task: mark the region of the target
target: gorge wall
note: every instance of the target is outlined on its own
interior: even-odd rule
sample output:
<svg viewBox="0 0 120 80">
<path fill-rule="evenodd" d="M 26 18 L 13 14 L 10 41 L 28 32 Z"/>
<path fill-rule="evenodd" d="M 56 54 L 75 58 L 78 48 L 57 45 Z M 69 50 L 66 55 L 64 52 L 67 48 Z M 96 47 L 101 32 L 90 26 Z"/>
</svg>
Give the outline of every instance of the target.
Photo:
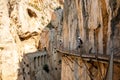
<svg viewBox="0 0 120 80">
<path fill-rule="evenodd" d="M 81 50 L 81 54 L 96 54 L 111 55 L 112 52 L 114 55 L 119 57 L 120 53 L 120 1 L 118 0 L 1 0 L 0 3 L 0 80 L 61 80 L 59 79 L 66 80 L 101 80 L 105 79 L 108 66 L 108 63 L 95 62 L 89 61 L 90 62 L 84 61 L 78 57 L 73 57 L 61 56 L 57 50 L 58 49 L 69 51 L 76 50 L 77 46 L 77 38 L 80 36 L 83 42 Z M 120 69 L 118 64 L 114 64 L 114 80 L 120 80 Z"/>
<path fill-rule="evenodd" d="M 81 49 L 81 54 L 96 54 L 111 55 L 113 52 L 114 56 L 119 56 L 120 54 L 120 39 L 119 41 L 120 35 L 120 1 L 118 0 L 65 0 L 64 4 L 63 19 L 63 42 L 64 50 L 68 50 L 68 51 L 72 50 L 76 50 L 77 46 L 77 38 L 80 36 L 83 42 L 83 46 Z M 75 57 L 68 57 L 64 56 L 62 60 L 62 80 L 104 80 L 108 66 L 108 64 L 101 63 L 89 62 L 83 61 L 79 58 Z M 119 74 L 118 74 L 120 70 L 119 65 L 114 65 L 114 70 L 113 74 L 114 76 L 113 80 L 118 80 L 120 79 Z M 88 67 L 88 71 L 87 69 Z"/>
<path fill-rule="evenodd" d="M 60 63 L 60 59 L 57 55 L 57 54 L 54 55 L 55 52 L 54 47 L 56 44 L 55 31 L 55 27 L 59 27 L 57 26 L 61 25 L 60 22 L 62 16 L 63 0 L 50 0 L 52 1 L 46 0 L 1 0 L 0 3 L 0 80 L 50 80 L 55 80 L 60 79 L 61 69 Z M 52 21 L 53 25 L 52 27 L 51 23 Z"/>
<path fill-rule="evenodd" d="M 65 1 L 64 10 L 64 16 L 63 29 L 63 33 L 64 47 L 67 48 L 70 46 L 70 49 L 75 49 L 76 47 L 76 40 L 79 35 L 83 41 L 86 53 L 89 53 L 90 48 L 91 49 L 91 53 L 110 54 L 112 49 L 116 49 L 118 50 L 120 46 L 119 43 L 120 43 L 119 40 L 119 17 L 120 9 L 119 11 L 120 5 L 120 4 L 119 0 L 88 0 L 90 1 L 82 0 L 70 0 L 72 1 L 67 0 Z"/>
</svg>

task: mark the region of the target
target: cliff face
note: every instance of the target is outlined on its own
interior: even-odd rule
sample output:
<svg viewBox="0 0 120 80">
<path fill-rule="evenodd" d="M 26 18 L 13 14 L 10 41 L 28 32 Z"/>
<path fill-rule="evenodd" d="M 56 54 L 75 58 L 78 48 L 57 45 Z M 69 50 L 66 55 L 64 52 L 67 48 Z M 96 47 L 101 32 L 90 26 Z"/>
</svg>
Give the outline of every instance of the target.
<svg viewBox="0 0 120 80">
<path fill-rule="evenodd" d="M 28 72 L 31 70 L 36 74 L 32 75 L 34 79 L 35 75 L 36 77 L 36 78 L 42 75 L 39 72 L 39 74 L 35 73 L 41 71 L 42 70 L 38 69 L 40 70 L 32 68 L 36 62 L 36 60 L 34 63 L 34 58 L 44 56 L 44 53 L 46 53 L 45 55 L 49 53 L 50 49 L 49 46 L 50 38 L 53 37 L 49 35 L 51 34 L 49 28 L 45 27 L 51 22 L 52 16 L 52 15 L 56 9 L 60 7 L 62 8 L 63 2 L 62 0 L 50 0 L 52 1 L 46 0 L 4 0 L 0 1 L 0 44 L 0 80 L 29 80 L 32 73 Z M 50 75 L 53 75 L 51 79 L 52 80 L 54 76 L 54 70 Z M 42 72 L 44 76 L 44 72 L 46 74 L 43 70 Z M 32 52 L 32 58 L 31 56 L 30 52 L 31 54 Z M 40 68 L 43 69 L 43 66 Z M 57 24 L 59 23 L 55 23 L 53 24 Z M 30 56 L 28 55 L 26 54 L 30 54 Z M 40 61 L 41 62 L 45 60 Z M 61 74 L 59 73 L 58 73 L 59 75 Z M 36 79 L 39 80 L 39 79 L 40 78 Z M 54 59 L 49 59 L 52 60 Z M 44 79 L 43 77 L 42 80 Z M 47 49 L 47 53 L 46 52 Z M 49 78 L 49 74 L 48 77 Z"/>
<path fill-rule="evenodd" d="M 77 46 L 77 37 L 80 36 L 83 42 L 82 48 L 81 49 L 81 53 L 84 54 L 98 54 L 109 55 L 113 53 L 115 57 L 120 55 L 119 49 L 120 47 L 120 39 L 119 41 L 120 35 L 120 1 L 118 0 L 65 0 L 64 4 L 63 19 L 63 42 L 64 50 L 76 50 Z M 100 80 L 105 78 L 106 70 L 108 68 L 106 64 L 101 63 L 98 62 L 97 64 L 93 62 L 91 63 L 82 61 L 81 59 L 74 57 L 67 58 L 65 55 L 62 60 L 63 60 L 62 69 L 62 80 L 87 80 L 91 80 L 89 74 L 91 74 L 93 80 Z M 118 75 L 119 77 L 118 73 L 120 70 L 118 67 L 118 65 L 114 65 L 114 71 L 113 76 L 114 74 L 114 80 L 118 80 L 119 79 Z M 98 67 L 98 63 L 99 63 L 99 65 Z M 86 69 L 88 68 L 89 70 Z M 67 76 L 70 75 L 72 76 Z"/>
<path fill-rule="evenodd" d="M 119 43 L 120 43 L 119 40 L 119 20 L 120 14 L 119 16 L 120 10 L 120 1 L 116 0 L 88 0 L 90 1 L 83 0 L 79 0 L 71 1 L 67 0 L 65 1 L 64 10 L 64 18 L 63 31 L 64 37 L 63 35 L 64 41 L 64 47 L 68 49 L 68 45 L 70 48 L 71 49 L 75 49 L 76 47 L 76 40 L 79 35 L 83 41 L 86 53 L 90 53 L 89 52 L 91 48 L 91 53 L 109 54 L 110 54 L 112 49 L 116 49 L 118 50 L 120 46 Z"/>
<path fill-rule="evenodd" d="M 120 40 L 119 41 L 120 35 L 120 0 L 64 0 L 49 0 L 0 0 L 0 7 L 0 80 L 56 80 L 60 80 L 62 77 L 62 80 L 77 80 L 81 79 L 83 80 L 87 80 L 91 79 L 89 75 L 92 75 L 93 79 L 97 80 L 102 79 L 106 76 L 106 72 L 108 67 L 108 64 L 92 62 L 84 62 L 79 58 L 74 57 L 70 57 L 66 58 L 66 56 L 62 58 L 62 74 L 61 71 L 61 55 L 57 53 L 56 49 L 69 50 L 76 50 L 77 46 L 77 37 L 80 36 L 83 42 L 82 48 L 81 49 L 81 53 L 93 54 L 97 54 L 109 55 L 113 52 L 115 56 L 119 56 Z M 120 72 L 119 65 L 115 65 L 114 70 L 114 80 L 118 80 L 120 75 L 119 74 Z M 87 71 L 87 67 L 88 68 L 90 72 Z M 62 7 L 64 2 L 64 8 Z"/>
</svg>

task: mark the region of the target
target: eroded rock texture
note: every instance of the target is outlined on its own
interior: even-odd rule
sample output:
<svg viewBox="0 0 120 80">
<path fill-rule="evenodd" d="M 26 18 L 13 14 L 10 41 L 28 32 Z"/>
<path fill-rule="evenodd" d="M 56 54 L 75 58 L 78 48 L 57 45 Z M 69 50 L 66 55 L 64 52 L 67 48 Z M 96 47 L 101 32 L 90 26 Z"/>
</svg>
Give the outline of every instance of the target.
<svg viewBox="0 0 120 80">
<path fill-rule="evenodd" d="M 47 80 L 55 80 L 60 79 L 60 71 L 58 63 L 58 58 L 55 56 L 49 56 L 54 54 L 53 46 L 56 43 L 52 42 L 58 40 L 54 38 L 54 35 L 55 27 L 58 27 L 60 18 L 59 18 L 58 14 L 62 17 L 61 13 L 62 13 L 63 0 L 16 0 L 1 0 L 0 3 L 0 80 Z M 48 73 L 43 69 L 46 64 L 47 64 L 49 69 L 49 73 Z M 53 21 L 57 21 L 52 23 L 56 26 L 52 26 L 51 22 L 53 18 L 52 15 L 53 13 L 55 17 Z M 49 28 L 48 24 L 51 24 Z M 41 62 L 41 67 L 40 65 Z M 55 67 L 50 67 L 53 66 Z"/>
<path fill-rule="evenodd" d="M 71 1 L 67 0 L 65 1 L 64 10 L 64 22 L 63 26 L 64 42 L 64 46 L 66 49 L 69 45 L 71 50 L 76 48 L 76 40 L 79 35 L 82 39 L 84 43 L 85 51 L 88 51 L 86 52 L 87 54 L 90 49 L 92 49 L 91 52 L 92 53 L 109 54 L 110 54 L 111 50 L 114 49 L 119 49 L 119 15 L 120 11 L 119 10 L 120 2 L 117 0 L 88 0 L 90 1 L 83 0 L 79 0 Z M 112 42 L 113 40 L 113 44 Z"/>
<path fill-rule="evenodd" d="M 113 51 L 114 56 L 119 56 L 120 54 L 120 39 L 119 41 L 120 35 L 119 36 L 120 32 L 120 1 L 118 0 L 65 0 L 63 15 L 63 41 L 64 49 L 67 50 L 76 50 L 77 44 L 77 37 L 80 36 L 83 41 L 83 47 L 81 48 L 82 52 L 80 53 L 85 54 L 97 54 L 110 55 Z M 77 60 L 75 61 L 79 61 L 77 63 L 73 62 L 73 64 L 68 58 L 68 61 L 63 59 L 66 58 L 67 60 L 67 57 L 63 57 L 62 72 L 62 80 L 91 80 L 89 74 L 88 72 L 87 74 L 87 68 L 86 70 L 85 64 L 81 63 L 81 60 Z M 94 65 L 91 66 L 91 68 L 89 68 L 90 66 L 89 63 L 84 62 L 87 64 L 89 71 L 92 71 L 91 76 L 92 74 L 93 80 L 100 80 L 105 78 L 105 73 L 107 68 L 101 63 L 100 62 L 100 66 L 98 67 L 92 62 Z M 119 74 L 116 74 L 117 70 L 119 71 L 117 64 L 114 69 L 114 80 L 119 80 L 120 78 L 120 77 L 116 76 Z M 81 67 L 81 70 L 77 64 L 78 63 L 80 63 Z M 98 71 L 98 73 L 97 75 L 96 70 Z M 75 62 L 74 58 L 70 60 L 74 60 Z M 71 69 L 72 67 L 73 71 Z M 99 76 L 102 75 L 102 77 Z M 68 63 L 65 62 L 67 61 Z M 63 67 L 66 66 L 68 67 Z M 94 68 L 96 67 L 97 69 Z M 101 67 L 101 72 L 100 70 Z M 80 70 L 82 71 L 79 71 Z"/>
<path fill-rule="evenodd" d="M 119 56 L 120 40 L 119 41 L 120 33 L 120 0 L 65 0 L 65 2 L 62 0 L 1 0 L 0 3 L 0 80 L 61 80 L 59 79 L 66 80 L 101 80 L 105 79 L 108 66 L 108 64 L 96 62 L 91 61 L 87 62 L 77 57 L 72 57 L 62 56 L 62 74 L 61 71 L 61 55 L 55 49 L 67 50 L 71 51 L 72 50 L 76 50 L 77 46 L 77 37 L 80 36 L 83 42 L 82 48 L 81 49 L 81 53 L 92 54 L 97 54 L 109 55 L 113 52 L 115 56 Z M 119 65 L 115 64 L 114 69 L 114 80 L 120 80 L 120 70 Z M 63 8 L 63 2 L 64 4 L 64 11 Z"/>
</svg>

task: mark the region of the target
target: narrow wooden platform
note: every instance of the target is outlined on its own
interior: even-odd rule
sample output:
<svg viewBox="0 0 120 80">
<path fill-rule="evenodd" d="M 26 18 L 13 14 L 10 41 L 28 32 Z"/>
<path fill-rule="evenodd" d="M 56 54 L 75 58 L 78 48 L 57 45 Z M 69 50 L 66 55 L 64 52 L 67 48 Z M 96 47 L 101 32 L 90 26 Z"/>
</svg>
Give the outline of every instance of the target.
<svg viewBox="0 0 120 80">
<path fill-rule="evenodd" d="M 105 63 L 110 61 L 110 56 L 109 55 L 95 54 L 83 54 L 79 55 L 81 54 L 76 54 L 76 52 L 71 51 L 73 52 L 71 52 L 58 49 L 55 50 L 63 55 L 69 56 L 73 56 L 80 57 L 85 60 L 86 60 L 90 61 L 89 60 L 93 61 L 97 61 Z M 115 55 L 113 59 L 114 63 L 119 63 L 120 65 L 120 57 L 116 56 Z"/>
</svg>

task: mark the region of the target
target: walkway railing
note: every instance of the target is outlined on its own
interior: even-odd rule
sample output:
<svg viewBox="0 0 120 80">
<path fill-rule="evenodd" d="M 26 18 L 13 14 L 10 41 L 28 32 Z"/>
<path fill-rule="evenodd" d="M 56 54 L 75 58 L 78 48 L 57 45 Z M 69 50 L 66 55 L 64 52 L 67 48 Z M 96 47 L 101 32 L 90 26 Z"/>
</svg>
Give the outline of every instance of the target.
<svg viewBox="0 0 120 80">
<path fill-rule="evenodd" d="M 85 60 L 89 60 L 88 61 L 90 60 L 95 61 L 99 61 L 105 63 L 105 62 L 109 62 L 110 58 L 110 55 L 100 54 L 94 54 L 96 53 L 92 54 L 85 54 L 87 53 L 83 54 L 79 54 L 79 51 L 76 50 L 68 51 L 61 49 L 57 49 L 55 50 L 63 55 L 72 56 L 80 57 Z M 120 57 L 116 56 L 114 56 L 114 60 L 113 58 L 114 63 L 120 63 Z"/>
</svg>

